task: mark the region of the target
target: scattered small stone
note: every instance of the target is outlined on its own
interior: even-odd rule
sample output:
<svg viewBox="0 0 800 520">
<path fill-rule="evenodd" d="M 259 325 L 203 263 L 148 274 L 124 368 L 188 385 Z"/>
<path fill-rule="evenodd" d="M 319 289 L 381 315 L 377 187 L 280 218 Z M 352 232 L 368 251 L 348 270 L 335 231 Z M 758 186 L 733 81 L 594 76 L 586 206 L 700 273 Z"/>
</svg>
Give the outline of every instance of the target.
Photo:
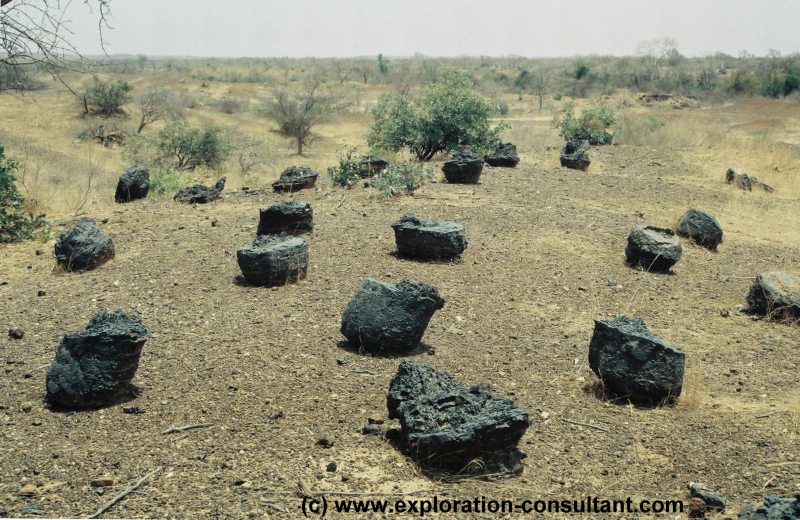
<svg viewBox="0 0 800 520">
<path fill-rule="evenodd" d="M 120 203 L 125 203 L 140 199 L 146 198 L 148 194 L 150 186 L 150 178 L 149 171 L 145 167 L 138 165 L 133 165 L 126 170 L 119 178 L 115 194 L 115 202 Z"/>
<path fill-rule="evenodd" d="M 91 486 L 95 488 L 108 487 L 112 487 L 115 483 L 115 479 L 108 477 L 104 477 L 95 479 L 90 482 Z"/>
<path fill-rule="evenodd" d="M 39 249 L 36 249 L 35 252 L 35 256 L 40 256 L 44 253 Z"/>
<path fill-rule="evenodd" d="M 17 494 L 21 496 L 31 497 L 39 494 L 39 489 L 33 484 L 30 483 L 23 486 L 19 489 Z"/>
<path fill-rule="evenodd" d="M 672 230 L 653 226 L 639 225 L 630 232 L 625 252 L 628 264 L 635 267 L 639 267 L 646 271 L 663 272 L 668 272 L 681 257 L 682 251 L 681 243 Z"/>
<path fill-rule="evenodd" d="M 703 500 L 699 498 L 691 498 L 687 511 L 688 518 L 693 519 L 705 519 L 707 518 L 706 514 L 708 510 L 707 506 Z"/>
<path fill-rule="evenodd" d="M 689 209 L 681 218 L 678 223 L 676 231 L 678 235 L 692 240 L 699 245 L 704 247 L 710 250 L 715 251 L 723 239 L 723 231 L 718 221 L 709 213 L 693 209 Z"/>
<path fill-rule="evenodd" d="M 331 461 L 333 462 L 328 463 L 326 467 L 326 471 L 329 472 L 336 472 L 337 468 L 337 464 L 335 461 Z"/>
<path fill-rule="evenodd" d="M 345 357 L 341 357 L 336 359 L 336 363 L 341 366 L 345 365 L 348 363 L 348 359 Z"/>
<path fill-rule="evenodd" d="M 656 405 L 672 401 L 680 395 L 683 382 L 685 355 L 652 335 L 641 319 L 632 319 L 625 316 L 621 316 L 612 320 L 604 321 L 596 320 L 594 332 L 589 345 L 589 365 L 603 383 L 605 389 L 614 397 L 628 399 L 635 404 Z"/>
<path fill-rule="evenodd" d="M 284 417 L 284 412 L 282 411 L 278 411 L 273 413 L 268 416 L 268 420 L 272 421 L 273 422 Z"/>
<path fill-rule="evenodd" d="M 282 234 L 280 235 L 259 235 L 252 243 L 241 246 L 237 249 L 237 260 L 245 280 L 252 285 L 261 286 L 273 286 L 282 285 L 302 279 L 306 276 L 308 264 L 308 251 L 306 243 L 302 238 Z"/>
<path fill-rule="evenodd" d="M 379 425 L 385 424 L 383 423 L 386 422 L 382 419 L 368 418 L 368 424 Z"/>
<path fill-rule="evenodd" d="M 216 219 L 212 219 L 211 224 L 212 227 L 217 227 L 219 223 L 218 219 L 214 218 Z"/>
<path fill-rule="evenodd" d="M 435 355 L 436 353 L 436 351 L 434 347 L 432 347 L 428 349 L 427 354 L 431 356 Z"/>
<path fill-rule="evenodd" d="M 46 291 L 42 290 L 38 290 L 37 293 L 37 297 L 43 297 L 47 295 Z"/>
<path fill-rule="evenodd" d="M 3 286 L 8 285 L 8 281 L 4 280 L 0 280 L 0 286 Z"/>
<path fill-rule="evenodd" d="M 560 164 L 563 167 L 585 171 L 590 166 L 591 162 L 587 153 L 590 145 L 588 140 L 572 140 L 566 142 L 560 152 Z"/>
<path fill-rule="evenodd" d="M 14 327 L 9 329 L 8 334 L 9 338 L 13 339 L 20 340 L 24 338 L 24 331 L 19 328 Z"/>
<path fill-rule="evenodd" d="M 66 270 L 72 272 L 80 272 L 95 269 L 115 257 L 115 250 L 113 242 L 94 222 L 91 218 L 83 217 L 69 230 L 61 235 L 54 247 L 55 256 L 58 263 Z"/>
<path fill-rule="evenodd" d="M 109 404 L 120 398 L 136 394 L 131 382 L 137 370 L 142 348 L 149 334 L 138 317 L 117 309 L 115 313 L 100 312 L 95 315 L 84 330 L 65 334 L 58 347 L 54 361 L 50 365 L 46 378 L 47 399 L 49 403 L 69 408 L 95 408 Z"/>
<path fill-rule="evenodd" d="M 395 235 L 398 252 L 401 256 L 424 259 L 449 259 L 460 255 L 467 248 L 467 242 L 463 225 L 455 222 L 440 220 L 434 220 L 419 218 L 410 213 L 404 215 L 392 225 Z"/>
<path fill-rule="evenodd" d="M 24 515 L 29 515 L 40 516 L 46 514 L 42 510 L 30 505 L 23 505 L 20 510 L 20 513 Z"/>
<path fill-rule="evenodd" d="M 137 415 L 146 413 L 144 409 L 137 406 L 127 406 L 122 408 L 122 413 Z"/>
<path fill-rule="evenodd" d="M 26 413 L 30 412 L 33 408 L 33 404 L 31 403 L 25 403 L 21 405 L 21 411 L 22 411 Z"/>
<path fill-rule="evenodd" d="M 225 186 L 226 181 L 226 177 L 222 177 L 211 188 L 201 184 L 197 184 L 181 189 L 174 195 L 173 199 L 179 202 L 195 204 L 203 204 L 211 202 L 219 198 Z"/>
<path fill-rule="evenodd" d="M 727 504 L 725 499 L 718 493 L 704 484 L 691 482 L 688 485 L 689 494 L 691 498 L 698 498 L 702 500 L 708 508 L 720 511 L 724 511 Z"/>
<path fill-rule="evenodd" d="M 757 276 L 748 293 L 746 312 L 775 320 L 800 318 L 800 279 L 784 272 L 777 271 L 761 273 Z"/>
<path fill-rule="evenodd" d="M 334 441 L 328 438 L 323 436 L 318 439 L 316 443 L 319 446 L 323 448 L 329 448 L 333 447 L 334 443 Z"/>
<path fill-rule="evenodd" d="M 374 424 L 368 424 L 364 426 L 363 426 L 361 431 L 363 435 L 381 435 L 381 431 L 380 427 Z"/>
<path fill-rule="evenodd" d="M 388 351 L 403 352 L 411 350 L 418 346 L 430 320 L 436 310 L 441 309 L 445 303 L 434 286 L 407 278 L 402 279 L 398 284 L 385 283 L 371 278 L 367 278 L 347 305 L 342 316 L 341 331 L 353 347 L 362 347 L 372 352 Z"/>
</svg>

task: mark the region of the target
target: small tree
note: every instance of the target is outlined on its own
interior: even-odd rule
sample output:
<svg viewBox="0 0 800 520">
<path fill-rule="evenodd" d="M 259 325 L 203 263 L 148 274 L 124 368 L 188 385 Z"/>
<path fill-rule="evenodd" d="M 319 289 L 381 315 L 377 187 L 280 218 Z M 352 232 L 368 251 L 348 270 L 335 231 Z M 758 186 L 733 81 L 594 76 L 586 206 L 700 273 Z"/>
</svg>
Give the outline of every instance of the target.
<svg viewBox="0 0 800 520">
<path fill-rule="evenodd" d="M 541 110 L 543 107 L 543 98 L 547 91 L 548 85 L 548 79 L 544 72 L 540 68 L 532 74 L 531 79 L 531 85 L 532 89 L 536 94 L 538 98 L 539 109 Z"/>
<path fill-rule="evenodd" d="M 18 191 L 15 184 L 16 179 L 14 172 L 21 166 L 17 162 L 4 156 L 4 149 L 0 145 L 0 243 L 6 243 L 30 239 L 41 233 L 46 233 L 48 224 L 43 214 L 36 216 L 24 210 L 24 198 Z"/>
<path fill-rule="evenodd" d="M 444 74 L 441 82 L 427 87 L 420 97 L 416 98 L 394 94 L 384 96 L 372 111 L 374 121 L 367 139 L 370 146 L 395 152 L 407 147 L 419 160 L 429 161 L 437 152 L 454 150 L 462 146 L 468 146 L 479 152 L 487 152 L 493 149 L 499 140 L 499 132 L 507 126 L 503 124 L 492 128 L 488 119 L 497 109 L 490 101 L 474 92 L 472 88 L 472 81 L 466 73 L 459 71 L 451 71 Z"/>
<path fill-rule="evenodd" d="M 146 92 L 138 101 L 137 107 L 140 121 L 136 133 L 141 133 L 144 128 L 148 125 L 175 115 L 175 112 L 169 100 L 169 94 L 166 90 L 160 89 L 154 89 Z"/>
<path fill-rule="evenodd" d="M 378 54 L 377 58 L 378 66 L 378 70 L 380 74 L 385 76 L 389 71 L 389 60 L 381 54 Z"/>
<path fill-rule="evenodd" d="M 523 92 L 528 89 L 531 83 L 531 76 L 527 70 L 522 70 L 514 81 L 514 85 L 518 92 L 518 99 L 520 102 L 523 98 Z"/>
<path fill-rule="evenodd" d="M 82 93 L 81 102 L 85 113 L 88 114 L 91 108 L 97 113 L 103 115 L 113 115 L 122 112 L 122 106 L 130 101 L 132 88 L 126 81 L 120 81 L 114 82 L 101 80 L 94 76 L 93 83 Z"/>
<path fill-rule="evenodd" d="M 312 127 L 326 120 L 335 112 L 343 108 L 344 104 L 343 100 L 333 95 L 327 95 L 320 92 L 320 83 L 316 82 L 308 91 L 295 94 L 291 94 L 284 90 L 275 91 L 272 99 L 266 102 L 265 114 L 279 124 L 280 133 L 295 140 L 297 147 L 297 155 L 302 155 L 304 147 L 311 143 Z"/>
<path fill-rule="evenodd" d="M 213 125 L 202 128 L 189 127 L 183 120 L 169 123 L 165 126 L 153 137 L 142 134 L 136 134 L 125 141 L 125 153 L 131 161 L 156 169 L 162 168 L 168 171 L 189 171 L 200 167 L 219 168 L 230 155 L 231 149 L 227 139 L 219 128 Z"/>
</svg>

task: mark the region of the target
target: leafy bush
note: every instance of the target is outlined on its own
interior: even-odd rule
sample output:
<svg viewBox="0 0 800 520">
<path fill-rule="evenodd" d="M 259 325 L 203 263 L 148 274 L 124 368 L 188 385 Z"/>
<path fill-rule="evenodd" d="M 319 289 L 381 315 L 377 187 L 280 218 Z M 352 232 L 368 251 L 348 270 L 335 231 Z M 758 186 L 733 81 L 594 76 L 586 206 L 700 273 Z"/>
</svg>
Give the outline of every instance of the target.
<svg viewBox="0 0 800 520">
<path fill-rule="evenodd" d="M 16 178 L 14 173 L 21 165 L 12 159 L 4 157 L 4 150 L 0 145 L 0 243 L 6 243 L 20 241 L 47 235 L 48 224 L 44 214 L 36 216 L 25 212 L 23 196 L 18 192 L 15 183 Z"/>
<path fill-rule="evenodd" d="M 173 169 L 163 168 L 157 168 L 150 177 L 150 188 L 149 193 L 158 196 L 170 196 L 174 194 L 180 189 L 190 184 L 191 180 L 188 174 Z"/>
<path fill-rule="evenodd" d="M 409 162 L 391 164 L 370 180 L 370 185 L 377 189 L 386 197 L 392 197 L 402 195 L 411 195 L 426 182 L 433 178 L 433 171 L 429 168 L 425 168 L 420 164 L 416 164 Z"/>
<path fill-rule="evenodd" d="M 0 91 L 9 90 L 29 91 L 43 88 L 44 84 L 38 80 L 32 67 L 5 63 L 0 63 Z"/>
<path fill-rule="evenodd" d="M 86 113 L 91 106 L 98 114 L 110 115 L 120 113 L 123 105 L 127 103 L 131 100 L 131 96 L 132 86 L 124 81 L 113 82 L 100 80 L 99 78 L 95 77 L 92 84 L 87 89 L 84 94 L 83 101 Z"/>
<path fill-rule="evenodd" d="M 508 127 L 504 124 L 491 128 L 489 118 L 497 109 L 489 100 L 472 91 L 473 82 L 465 72 L 451 71 L 444 74 L 441 82 L 428 86 L 421 96 L 416 98 L 395 94 L 384 96 L 372 111 L 374 121 L 367 139 L 369 145 L 384 150 L 396 152 L 407 147 L 419 160 L 428 161 L 438 152 L 451 150 L 463 145 L 481 151 L 489 152 L 500 139 L 499 132 Z"/>
<path fill-rule="evenodd" d="M 201 166 L 218 169 L 231 153 L 231 148 L 227 139 L 219 128 L 213 125 L 202 128 L 189 127 L 185 121 L 176 121 L 168 124 L 161 129 L 155 137 L 146 136 L 139 134 L 126 140 L 126 154 L 132 161 L 155 169 L 162 168 L 169 170 L 186 171 L 193 170 Z"/>
<path fill-rule="evenodd" d="M 361 157 L 357 152 L 357 147 L 348 147 L 337 153 L 338 165 L 330 167 L 326 170 L 334 185 L 346 187 L 350 187 L 358 182 L 360 178 L 359 173 L 360 168 L 359 163 Z"/>
<path fill-rule="evenodd" d="M 574 117 L 574 103 L 566 103 L 565 108 L 565 115 L 559 120 L 560 135 L 569 141 L 576 139 L 588 140 L 593 145 L 611 144 L 614 135 L 608 130 L 616 123 L 616 116 L 612 110 L 604 106 L 591 107 L 583 110 L 580 117 Z"/>
</svg>

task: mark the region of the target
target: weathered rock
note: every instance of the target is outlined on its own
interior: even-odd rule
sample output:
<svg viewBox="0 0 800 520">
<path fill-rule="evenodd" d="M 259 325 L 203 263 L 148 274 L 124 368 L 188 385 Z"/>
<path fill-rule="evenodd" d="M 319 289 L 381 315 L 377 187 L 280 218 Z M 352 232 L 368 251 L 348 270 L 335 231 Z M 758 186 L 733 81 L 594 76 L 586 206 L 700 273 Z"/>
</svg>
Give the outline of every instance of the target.
<svg viewBox="0 0 800 520">
<path fill-rule="evenodd" d="M 784 272 L 777 271 L 761 273 L 757 276 L 749 291 L 747 298 L 748 307 L 747 312 L 767 317 L 771 319 L 800 319 L 800 279 Z"/>
<path fill-rule="evenodd" d="M 725 499 L 718 493 L 704 484 L 691 482 L 688 485 L 689 494 L 691 498 L 698 498 L 702 500 L 708 508 L 723 511 L 725 510 L 727 504 Z"/>
<path fill-rule="evenodd" d="M 588 153 L 590 145 L 588 140 L 572 140 L 566 142 L 560 153 L 560 165 L 572 169 L 576 169 L 584 171 L 589 167 L 591 163 Z"/>
<path fill-rule="evenodd" d="M 267 208 L 260 209 L 260 219 L 256 235 L 276 234 L 285 233 L 295 235 L 313 231 L 313 210 L 309 203 L 301 201 L 285 201 Z"/>
<path fill-rule="evenodd" d="M 453 154 L 453 159 L 445 162 L 442 167 L 442 170 L 448 183 L 472 184 L 478 184 L 483 167 L 484 158 L 468 150 L 457 152 Z"/>
<path fill-rule="evenodd" d="M 135 394 L 131 382 L 137 370 L 142 348 L 147 338 L 147 331 L 138 317 L 117 310 L 113 313 L 101 312 L 95 315 L 84 330 L 65 334 L 58 347 L 55 358 L 46 375 L 47 401 L 53 404 L 69 408 L 93 408 L 113 403 L 117 400 Z"/>
<path fill-rule="evenodd" d="M 723 241 L 723 232 L 721 227 L 717 220 L 709 213 L 693 209 L 689 209 L 681 218 L 678 223 L 677 230 L 678 235 L 691 239 L 696 243 L 711 250 L 716 250 L 717 246 Z"/>
<path fill-rule="evenodd" d="M 682 247 L 680 241 L 674 234 L 672 230 L 653 226 L 639 225 L 630 232 L 625 252 L 628 264 L 635 267 L 640 267 L 646 271 L 663 272 L 668 272 L 680 258 L 682 254 Z"/>
<path fill-rule="evenodd" d="M 401 256 L 424 259 L 444 259 L 456 257 L 462 253 L 467 247 L 464 226 L 455 222 L 424 219 L 417 218 L 414 214 L 405 214 L 391 226 L 394 230 L 398 252 Z"/>
<path fill-rule="evenodd" d="M 373 177 L 375 175 L 379 173 L 389 165 L 389 161 L 370 155 L 368 155 L 360 159 L 358 163 L 359 169 L 358 173 L 360 177 L 365 178 Z"/>
<path fill-rule="evenodd" d="M 272 286 L 281 285 L 304 278 L 307 270 L 308 260 L 308 252 L 306 243 L 303 239 L 284 234 L 279 235 L 260 235 L 251 243 L 237 248 L 237 261 L 244 277 L 250 284 L 260 286 Z"/>
<path fill-rule="evenodd" d="M 738 520 L 800 520 L 800 492 L 792 499 L 785 499 L 775 496 L 765 496 L 764 500 L 762 504 L 748 506 L 739 513 Z"/>
<path fill-rule="evenodd" d="M 19 340 L 24 338 L 24 332 L 21 328 L 13 327 L 8 330 L 8 334 L 9 338 Z"/>
<path fill-rule="evenodd" d="M 115 249 L 112 240 L 94 222 L 91 218 L 83 217 L 69 230 L 60 236 L 54 247 L 54 251 L 57 262 L 67 271 L 76 272 L 90 270 L 100 266 L 115 256 Z"/>
<path fill-rule="evenodd" d="M 208 203 L 218 198 L 224 189 L 227 177 L 223 177 L 216 182 L 214 186 L 208 187 L 201 184 L 196 184 L 192 186 L 181 189 L 174 195 L 174 200 L 186 203 L 201 204 Z"/>
<path fill-rule="evenodd" d="M 746 174 L 740 174 L 729 168 L 726 173 L 726 178 L 725 176 L 726 183 L 735 185 L 741 189 L 748 191 L 752 191 L 753 187 L 760 188 L 769 193 L 774 192 L 774 188 L 760 181 L 754 176 L 749 176 Z"/>
<path fill-rule="evenodd" d="M 367 278 L 347 305 L 342 316 L 341 331 L 352 346 L 361 347 L 371 352 L 390 351 L 409 351 L 418 346 L 430 320 L 435 311 L 442 308 L 445 302 L 440 296 L 436 288 L 425 283 L 405 278 L 395 285 Z"/>
<path fill-rule="evenodd" d="M 461 383 L 448 373 L 415 361 L 403 360 L 388 389 L 387 404 L 389 418 L 399 419 L 403 443 L 414 457 L 420 460 L 443 459 L 454 458 L 448 464 L 464 465 L 470 460 L 484 453 L 514 449 L 530 424 L 529 412 L 512 401 L 495 395 L 478 385 L 468 386 Z"/>
<path fill-rule="evenodd" d="M 272 183 L 274 192 L 292 192 L 314 187 L 319 174 L 311 168 L 302 166 L 301 167 L 293 166 L 284 170 L 278 180 Z"/>
<path fill-rule="evenodd" d="M 614 398 L 626 398 L 635 404 L 654 405 L 672 401 L 680 395 L 682 387 L 685 361 L 684 353 L 670 346 L 654 336 L 647 328 L 642 320 L 621 316 L 612 320 L 604 321 L 596 320 L 593 334 L 589 347 L 589 366 L 599 377 L 608 393 Z"/>
<path fill-rule="evenodd" d="M 115 194 L 115 201 L 118 203 L 126 203 L 134 200 L 143 199 L 148 195 L 150 184 L 150 179 L 149 172 L 145 167 L 138 165 L 133 165 L 124 172 L 119 178 Z"/>
<path fill-rule="evenodd" d="M 515 167 L 520 161 L 515 145 L 511 143 L 500 143 L 495 152 L 484 157 L 485 162 L 491 166 L 496 167 Z"/>
</svg>

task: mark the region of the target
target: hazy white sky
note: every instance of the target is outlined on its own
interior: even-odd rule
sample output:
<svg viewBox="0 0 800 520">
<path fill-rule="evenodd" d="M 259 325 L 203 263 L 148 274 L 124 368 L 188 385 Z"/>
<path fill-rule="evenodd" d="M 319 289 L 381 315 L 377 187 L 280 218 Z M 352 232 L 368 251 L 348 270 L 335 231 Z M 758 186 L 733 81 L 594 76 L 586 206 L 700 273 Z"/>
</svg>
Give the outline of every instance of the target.
<svg viewBox="0 0 800 520">
<path fill-rule="evenodd" d="M 800 51 L 800 0 L 427 0 L 112 0 L 112 29 L 106 33 L 106 50 L 110 53 L 186 56 L 283 56 L 296 57 L 363 56 L 367 55 L 410 56 L 417 52 L 430 56 L 488 55 L 497 56 L 513 54 L 534 57 L 570 56 L 580 54 L 634 55 L 642 41 L 668 37 L 675 39 L 681 52 L 689 56 L 709 55 L 719 51 L 737 55 L 743 49 L 761 56 L 772 48 L 787 54 Z M 73 1 L 69 11 L 75 43 L 83 54 L 101 53 L 95 18 L 81 2 Z"/>
</svg>

